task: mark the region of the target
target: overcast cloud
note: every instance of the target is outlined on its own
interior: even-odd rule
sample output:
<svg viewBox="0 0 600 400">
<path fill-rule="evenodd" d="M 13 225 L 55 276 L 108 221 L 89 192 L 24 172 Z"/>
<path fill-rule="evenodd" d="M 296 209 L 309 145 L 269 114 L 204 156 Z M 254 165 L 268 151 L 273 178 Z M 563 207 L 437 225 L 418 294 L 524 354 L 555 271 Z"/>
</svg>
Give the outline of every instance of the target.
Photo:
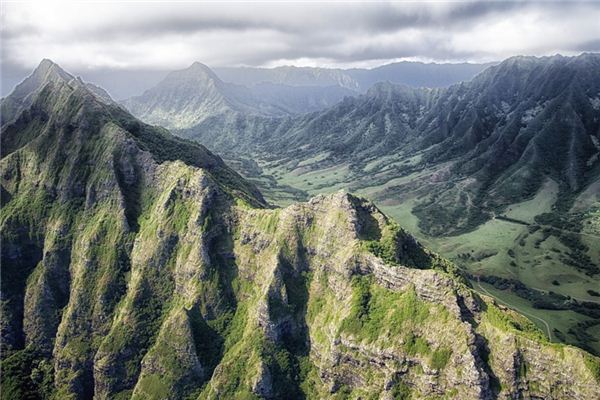
<svg viewBox="0 0 600 400">
<path fill-rule="evenodd" d="M 340 67 L 370 67 L 400 60 L 412 60 L 446 62 L 484 62 L 500 60 L 516 54 L 547 55 L 559 53 L 567 55 L 600 50 L 600 2 L 438 2 L 342 3 L 228 3 L 154 2 L 58 3 L 46 1 L 42 3 L 3 3 L 1 17 L 3 95 L 16 78 L 35 67 L 42 58 L 50 58 L 70 71 L 102 73 L 113 70 L 128 71 L 164 71 L 186 67 L 194 61 L 200 61 L 210 66 L 250 65 L 255 66 L 298 65 Z"/>
</svg>

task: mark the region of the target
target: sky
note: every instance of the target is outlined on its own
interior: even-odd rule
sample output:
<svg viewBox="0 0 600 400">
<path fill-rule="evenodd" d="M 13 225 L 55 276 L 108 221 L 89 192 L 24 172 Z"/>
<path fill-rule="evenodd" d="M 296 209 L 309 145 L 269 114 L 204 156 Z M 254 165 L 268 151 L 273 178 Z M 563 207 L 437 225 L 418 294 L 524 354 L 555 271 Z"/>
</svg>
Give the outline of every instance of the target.
<svg viewBox="0 0 600 400">
<path fill-rule="evenodd" d="M 279 2 L 150 2 L 146 1 L 112 2 L 3 2 L 0 15 L 2 95 L 6 94 L 44 58 L 50 58 L 69 71 L 84 76 L 117 76 L 131 84 L 139 77 L 158 79 L 170 70 L 185 68 L 195 61 L 200 61 L 212 67 L 245 65 L 270 67 L 284 65 L 335 67 L 371 67 L 402 60 L 433 62 L 484 62 L 497 61 L 515 55 L 568 55 L 600 51 L 600 2 L 551 1 L 539 2 L 514 1 L 376 2 L 319 2 L 301 3 Z"/>
</svg>

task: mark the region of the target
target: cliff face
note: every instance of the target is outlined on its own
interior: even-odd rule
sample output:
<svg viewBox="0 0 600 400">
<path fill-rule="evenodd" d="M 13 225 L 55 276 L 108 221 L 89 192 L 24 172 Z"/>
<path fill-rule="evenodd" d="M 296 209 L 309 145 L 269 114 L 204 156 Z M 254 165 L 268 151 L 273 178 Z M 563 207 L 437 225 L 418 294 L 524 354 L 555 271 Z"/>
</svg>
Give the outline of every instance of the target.
<svg viewBox="0 0 600 400">
<path fill-rule="evenodd" d="M 2 125 L 2 209 L 0 213 L 2 248 L 2 398 L 108 399 L 253 398 L 565 398 L 594 399 L 599 390 L 599 360 L 576 348 L 548 343 L 541 333 L 527 320 L 474 293 L 462 281 L 451 264 L 421 247 L 414 239 L 367 202 L 344 193 L 323 196 L 283 209 L 266 209 L 259 193 L 204 148 L 140 123 L 119 108 L 101 100 L 84 86 L 65 77 L 36 85 L 25 103 L 12 99 L 16 116 Z"/>
</svg>

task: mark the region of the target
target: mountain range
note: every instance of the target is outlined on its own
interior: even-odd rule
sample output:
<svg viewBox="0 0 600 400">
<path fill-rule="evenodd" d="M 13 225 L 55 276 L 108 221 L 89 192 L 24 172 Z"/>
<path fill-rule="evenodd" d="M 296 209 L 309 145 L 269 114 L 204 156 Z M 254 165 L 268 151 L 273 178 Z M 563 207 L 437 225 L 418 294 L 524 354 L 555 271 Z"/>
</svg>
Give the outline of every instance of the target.
<svg viewBox="0 0 600 400">
<path fill-rule="evenodd" d="M 188 68 L 170 73 L 159 83 L 142 94 L 122 101 L 123 105 L 136 116 L 150 123 L 173 129 L 192 129 L 201 130 L 206 126 L 226 124 L 259 125 L 268 123 L 264 118 L 290 117 L 326 109 L 338 103 L 346 97 L 354 97 L 367 90 L 380 81 L 405 83 L 411 86 L 442 86 L 468 79 L 485 68 L 489 64 L 431 64 L 402 62 L 371 69 L 352 69 L 348 70 L 304 67 L 253 68 L 249 67 L 211 69 L 196 61 Z"/>
<path fill-rule="evenodd" d="M 353 94 L 350 90 L 337 86 L 324 87 L 318 86 L 288 86 L 272 83 L 263 83 L 250 87 L 224 82 L 208 67 L 197 62 L 186 69 L 171 73 L 155 87 L 146 91 L 141 95 L 123 101 L 123 105 L 135 115 L 151 123 L 159 124 L 168 128 L 179 129 L 194 127 L 209 119 L 221 118 L 232 119 L 239 115 L 247 117 L 280 117 L 319 110 L 336 103 L 345 96 Z"/>
<path fill-rule="evenodd" d="M 177 135 L 203 143 L 224 156 L 230 164 L 260 187 L 269 201 L 284 205 L 320 193 L 346 189 L 372 198 L 416 236 L 460 265 L 477 284 L 483 278 L 495 293 L 514 307 L 536 316 L 536 322 L 558 340 L 567 341 L 600 353 L 600 317 L 597 313 L 600 260 L 600 208 L 600 55 L 588 53 L 573 57 L 512 57 L 481 72 L 472 79 L 443 88 L 418 88 L 386 82 L 376 83 L 362 95 L 348 96 L 335 105 L 318 111 L 287 116 L 273 116 L 242 113 L 209 116 L 198 124 L 174 131 Z M 572 304 L 577 299 L 588 303 L 585 310 Z M 568 317 L 575 307 L 578 318 Z M 175 113 L 170 121 L 179 121 Z"/>
<path fill-rule="evenodd" d="M 266 84 L 287 87 L 293 86 L 324 87 L 334 87 L 352 92 L 366 92 L 374 83 L 385 81 L 416 87 L 440 87 L 471 79 L 474 75 L 493 64 L 478 64 L 470 63 L 444 64 L 413 62 L 397 62 L 370 69 L 360 68 L 346 69 L 284 66 L 271 68 L 249 67 L 221 67 L 212 69 L 222 81 L 250 87 Z M 162 80 L 172 71 L 154 68 L 141 70 L 131 69 L 97 69 L 75 70 L 76 74 L 84 77 L 86 81 L 94 82 L 105 89 L 116 99 L 121 100 L 136 97 Z M 2 97 L 6 95 L 29 74 L 30 69 L 12 66 L 3 70 L 0 88 Z"/>
<path fill-rule="evenodd" d="M 415 87 L 427 87 L 432 88 L 449 86 L 458 82 L 470 80 L 474 76 L 495 63 L 480 64 L 468 63 L 448 63 L 444 64 L 402 61 L 402 62 L 392 63 L 369 69 L 361 68 L 354 68 L 348 69 L 309 67 L 282 66 L 273 68 L 237 67 L 215 68 L 216 74 L 225 81 L 248 86 L 253 86 L 264 82 L 280 84 L 288 86 L 339 86 L 354 91 L 365 92 L 375 84 L 381 82 L 388 82 Z"/>
<path fill-rule="evenodd" d="M 600 359 L 576 347 L 552 343 L 533 323 L 487 296 L 476 293 L 456 266 L 425 247 L 368 201 L 340 191 L 282 208 L 270 208 L 258 190 L 202 145 L 172 136 L 167 130 L 140 122 L 102 91 L 65 72 L 49 60 L 45 61 L 2 102 L 1 206 L 0 221 L 2 274 L 1 278 L 2 398 L 104 399 L 257 398 L 515 398 L 595 398 L 600 384 Z"/>
</svg>

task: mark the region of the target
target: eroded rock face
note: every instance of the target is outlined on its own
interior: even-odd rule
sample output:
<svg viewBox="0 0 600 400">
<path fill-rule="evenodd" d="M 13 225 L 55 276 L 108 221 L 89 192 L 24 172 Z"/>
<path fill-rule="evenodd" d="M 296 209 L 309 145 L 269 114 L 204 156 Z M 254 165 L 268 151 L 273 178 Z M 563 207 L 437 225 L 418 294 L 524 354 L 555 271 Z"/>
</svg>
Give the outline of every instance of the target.
<svg viewBox="0 0 600 400">
<path fill-rule="evenodd" d="M 3 391 L 14 398 L 45 397 L 82 399 L 279 398 L 445 398 L 468 399 L 509 398 L 563 398 L 596 399 L 598 391 L 597 359 L 576 348 L 548 343 L 529 321 L 478 296 L 466 286 L 451 264 L 428 251 L 370 203 L 342 192 L 280 209 L 267 209 L 251 187 L 212 155 L 197 161 L 173 161 L 151 143 L 163 140 L 186 157 L 206 151 L 151 130 L 115 119 L 116 110 L 59 80 L 53 82 L 28 104 L 45 110 L 45 117 L 21 126 L 3 126 L 3 135 L 27 134 L 26 127 L 41 130 L 26 142 L 19 142 L 1 159 L 3 192 L 10 199 L 1 210 Z"/>
</svg>

